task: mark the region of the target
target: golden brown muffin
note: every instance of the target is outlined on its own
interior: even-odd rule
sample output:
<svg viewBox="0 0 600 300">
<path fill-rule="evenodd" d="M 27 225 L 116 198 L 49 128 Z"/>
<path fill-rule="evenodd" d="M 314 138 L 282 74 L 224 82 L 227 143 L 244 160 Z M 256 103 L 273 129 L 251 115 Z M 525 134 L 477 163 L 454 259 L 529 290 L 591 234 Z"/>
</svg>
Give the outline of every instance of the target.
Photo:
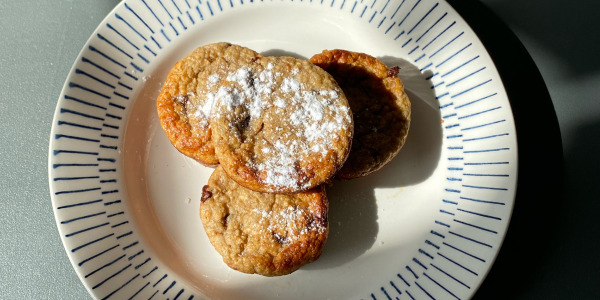
<svg viewBox="0 0 600 300">
<path fill-rule="evenodd" d="M 220 165 L 215 169 L 203 191 L 200 214 L 205 231 L 211 243 L 229 267 L 245 273 L 255 273 L 267 276 L 276 276 L 288 274 L 302 266 L 319 258 L 328 235 L 328 203 L 323 186 L 292 195 L 254 192 L 241 186 L 229 178 Z"/>
<path fill-rule="evenodd" d="M 214 166 L 218 164 L 218 160 L 215 155 L 210 126 L 208 121 L 211 108 L 204 95 L 205 86 L 207 82 L 197 79 L 205 70 L 217 60 L 219 64 L 232 65 L 244 64 L 261 55 L 253 50 L 240 46 L 227 43 L 215 43 L 199 47 L 178 62 L 169 72 L 157 100 L 157 109 L 160 122 L 162 127 L 172 144 L 182 153 L 207 166 Z"/>
<path fill-rule="evenodd" d="M 404 91 L 404 85 L 398 77 L 398 68 L 389 68 L 379 60 L 367 54 L 341 50 L 327 50 L 313 56 L 310 61 L 330 73 L 340 85 L 348 100 L 353 114 L 354 122 L 354 136 L 350 156 L 344 165 L 336 175 L 337 178 L 347 179 L 365 176 L 379 170 L 396 156 L 404 144 L 409 130 L 411 114 L 411 105 L 408 97 Z"/>
<path fill-rule="evenodd" d="M 331 75 L 307 61 L 290 57 L 263 57 L 233 71 L 224 70 L 218 65 L 214 65 L 210 74 L 219 74 L 215 85 L 210 90 L 215 102 L 210 122 L 217 156 L 220 163 L 231 178 L 247 188 L 261 192 L 291 193 L 309 189 L 319 185 L 331 178 L 343 164 L 347 157 L 351 146 L 353 127 L 351 112 L 344 94 Z"/>
</svg>

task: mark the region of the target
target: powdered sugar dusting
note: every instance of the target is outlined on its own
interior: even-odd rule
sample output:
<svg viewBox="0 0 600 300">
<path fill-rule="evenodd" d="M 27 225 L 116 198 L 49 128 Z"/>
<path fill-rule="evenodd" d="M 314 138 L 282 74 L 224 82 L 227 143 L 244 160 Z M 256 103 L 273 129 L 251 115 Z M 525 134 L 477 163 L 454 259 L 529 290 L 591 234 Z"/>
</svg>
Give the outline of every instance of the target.
<svg viewBox="0 0 600 300">
<path fill-rule="evenodd" d="M 210 127 L 209 121 L 216 99 L 229 95 L 225 90 L 220 94 L 210 94 L 206 95 L 203 99 L 198 99 L 197 95 L 193 93 L 188 93 L 187 97 L 190 98 L 194 97 L 195 101 L 192 101 L 188 108 L 188 115 L 198 121 L 198 126 L 205 128 Z M 208 76 L 205 86 L 207 89 L 215 86 L 219 83 L 221 79 L 219 75 L 215 73 Z"/>
<path fill-rule="evenodd" d="M 213 85 L 217 84 L 220 80 L 220 78 L 218 74 L 214 73 L 215 74 L 211 74 L 208 78 L 208 81 L 209 85 Z"/>
<path fill-rule="evenodd" d="M 251 67 L 242 67 L 231 73 L 227 74 L 226 79 L 228 81 L 238 83 L 234 87 L 222 86 L 218 89 L 216 93 L 208 93 L 206 97 L 221 101 L 220 104 L 227 107 L 230 112 L 235 107 L 243 105 L 248 111 L 252 119 L 261 117 L 263 110 L 269 106 L 268 102 L 264 101 L 264 97 L 270 94 L 273 90 L 274 83 L 272 70 L 273 66 L 269 65 L 266 70 L 257 74 Z"/>
<path fill-rule="evenodd" d="M 271 159 L 268 159 L 263 162 L 256 165 L 256 169 L 265 173 L 264 183 L 278 187 L 297 187 L 299 183 L 298 173 L 296 169 L 298 158 L 293 155 L 299 145 L 298 141 L 293 141 L 289 143 L 285 143 L 279 140 L 273 144 L 272 148 L 268 147 L 263 147 L 263 154 L 272 153 Z"/>
<path fill-rule="evenodd" d="M 274 128 L 276 132 L 281 132 L 273 140 L 262 143 L 261 156 L 249 161 L 247 166 L 259 172 L 261 181 L 268 186 L 272 186 L 276 190 L 280 188 L 303 189 L 310 187 L 312 183 L 300 169 L 303 158 L 316 156 L 325 159 L 331 144 L 335 141 L 348 138 L 339 135 L 344 132 L 351 132 L 351 114 L 348 106 L 341 104 L 341 91 L 337 88 L 326 90 L 317 90 L 312 86 L 308 86 L 297 77 L 300 71 L 296 68 L 286 74 L 275 71 L 274 63 L 270 62 L 265 67 L 253 65 L 242 67 L 225 74 L 222 81 L 213 77 L 209 78 L 209 84 L 220 84 L 219 88 L 208 94 L 204 106 L 198 111 L 205 117 L 212 113 L 214 118 L 228 117 L 220 114 L 236 113 L 237 117 L 230 122 L 231 132 L 239 132 L 240 122 L 248 122 L 259 121 L 271 124 L 282 124 L 283 127 Z M 240 111 L 248 117 L 240 116 Z M 218 109 L 212 110 L 214 104 Z"/>
<path fill-rule="evenodd" d="M 315 221 L 313 216 L 310 213 L 303 209 L 295 206 L 288 206 L 288 207 L 277 212 L 272 210 L 266 211 L 255 208 L 252 212 L 259 214 L 260 218 L 258 223 L 262 225 L 267 225 L 266 230 L 272 233 L 277 240 L 283 244 L 289 244 L 311 233 L 323 234 L 327 230 L 325 222 Z"/>
</svg>

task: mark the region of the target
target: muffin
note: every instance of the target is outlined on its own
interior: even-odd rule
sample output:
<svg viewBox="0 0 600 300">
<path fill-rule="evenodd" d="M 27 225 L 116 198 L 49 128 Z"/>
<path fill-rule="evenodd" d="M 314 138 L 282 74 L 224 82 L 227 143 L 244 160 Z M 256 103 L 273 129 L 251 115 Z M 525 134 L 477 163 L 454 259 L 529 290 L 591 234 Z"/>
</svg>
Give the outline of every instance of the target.
<svg viewBox="0 0 600 300">
<path fill-rule="evenodd" d="M 267 276 L 277 276 L 291 273 L 302 266 L 319 258 L 328 236 L 328 202 L 324 187 L 320 186 L 308 191 L 292 194 L 259 193 L 245 188 L 229 178 L 220 165 L 215 169 L 203 191 L 200 214 L 205 231 L 211 243 L 229 267 L 242 272 Z"/>
<path fill-rule="evenodd" d="M 366 176 L 378 170 L 391 161 L 398 153 L 405 143 L 409 130 L 411 115 L 411 104 L 404 90 L 403 82 L 398 78 L 398 67 L 389 68 L 379 60 L 367 54 L 341 50 L 325 50 L 310 58 L 310 62 L 322 68 L 333 76 L 344 92 L 347 98 L 353 114 L 354 124 L 354 136 L 350 153 L 347 161 L 336 175 L 337 178 L 348 179 Z"/>
<path fill-rule="evenodd" d="M 232 66 L 242 65 L 261 55 L 253 50 L 240 46 L 227 43 L 215 43 L 202 46 L 197 48 L 177 63 L 169 72 L 157 99 L 157 109 L 160 122 L 163 129 L 172 144 L 182 153 L 207 166 L 216 166 L 218 162 L 215 152 L 209 120 L 211 105 L 205 97 L 205 86 L 210 83 L 199 79 L 199 77 L 205 78 L 209 76 L 198 76 L 214 63 L 218 63 L 227 66 Z"/>
</svg>

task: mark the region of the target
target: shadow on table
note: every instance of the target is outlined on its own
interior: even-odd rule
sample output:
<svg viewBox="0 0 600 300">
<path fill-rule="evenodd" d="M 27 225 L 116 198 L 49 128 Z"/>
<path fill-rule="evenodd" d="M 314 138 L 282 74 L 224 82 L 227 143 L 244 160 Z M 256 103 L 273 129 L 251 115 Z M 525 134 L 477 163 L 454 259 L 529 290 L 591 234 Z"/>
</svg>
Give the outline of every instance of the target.
<svg viewBox="0 0 600 300">
<path fill-rule="evenodd" d="M 516 296 L 525 294 L 528 285 L 538 276 L 538 270 L 548 254 L 545 250 L 547 245 L 555 244 L 553 233 L 557 226 L 557 219 L 563 205 L 562 196 L 564 164 L 560 130 L 552 102 L 545 84 L 535 64 L 522 44 L 503 22 L 486 7 L 477 1 L 469 0 L 449 0 L 449 2 L 471 26 L 483 43 L 494 61 L 505 86 L 515 119 L 519 149 L 518 186 L 512 218 L 503 245 L 491 270 L 473 298 L 474 299 L 512 299 Z"/>
</svg>

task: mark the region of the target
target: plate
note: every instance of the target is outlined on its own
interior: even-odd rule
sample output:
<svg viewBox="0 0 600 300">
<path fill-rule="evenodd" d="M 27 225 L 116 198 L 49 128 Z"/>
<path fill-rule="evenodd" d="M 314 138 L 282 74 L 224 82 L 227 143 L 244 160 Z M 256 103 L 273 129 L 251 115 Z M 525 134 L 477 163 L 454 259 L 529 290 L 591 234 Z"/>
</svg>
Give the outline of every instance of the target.
<svg viewBox="0 0 600 300">
<path fill-rule="evenodd" d="M 497 70 L 481 42 L 465 22 L 446 2 L 425 0 L 329 0 L 323 1 L 179 0 L 135 0 L 121 2 L 99 25 L 74 63 L 57 104 L 49 145 L 49 181 L 52 203 L 60 236 L 72 265 L 91 295 L 98 299 L 457 299 L 470 298 L 484 279 L 498 253 L 510 219 L 516 187 L 517 163 L 517 144 L 511 108 Z M 368 53 L 391 65 L 397 65 L 413 105 L 411 130 L 404 148 L 388 166 L 369 177 L 335 183 L 327 190 L 330 201 L 330 236 L 321 258 L 292 274 L 275 278 L 244 274 L 229 269 L 208 242 L 199 217 L 199 201 L 202 189 L 212 171 L 179 154 L 170 144 L 158 123 L 154 102 L 167 72 L 179 59 L 199 45 L 220 41 L 237 43 L 269 55 L 288 55 L 307 58 L 326 49 L 340 48 Z"/>
</svg>

